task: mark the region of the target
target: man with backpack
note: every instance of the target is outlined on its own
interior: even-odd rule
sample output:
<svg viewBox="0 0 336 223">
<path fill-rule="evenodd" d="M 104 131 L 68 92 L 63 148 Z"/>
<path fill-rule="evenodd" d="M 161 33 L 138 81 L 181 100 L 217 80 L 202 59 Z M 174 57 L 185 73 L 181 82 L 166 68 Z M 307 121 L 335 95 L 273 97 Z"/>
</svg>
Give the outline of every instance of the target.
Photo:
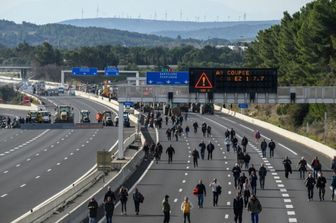
<svg viewBox="0 0 336 223">
<path fill-rule="evenodd" d="M 166 150 L 166 154 L 168 154 L 168 164 L 171 164 L 173 161 L 173 154 L 175 154 L 175 151 L 173 147 L 172 146 L 171 144 Z"/>
<path fill-rule="evenodd" d="M 234 219 L 235 223 L 242 223 L 242 218 L 244 203 L 243 199 L 241 195 L 241 192 L 238 192 L 236 197 L 234 199 L 233 203 Z"/>
<path fill-rule="evenodd" d="M 134 193 L 133 194 L 133 198 L 135 207 L 135 211 L 136 215 L 139 215 L 140 209 L 140 203 L 143 203 L 144 201 L 144 196 L 139 192 L 137 188 L 136 188 Z"/>
<path fill-rule="evenodd" d="M 311 166 L 313 169 L 313 176 L 316 180 L 317 179 L 317 175 L 319 171 L 320 172 L 322 168 L 322 166 L 317 156 L 316 156 L 314 160 L 312 161 Z"/>
<path fill-rule="evenodd" d="M 213 193 L 213 204 L 214 208 L 216 206 L 218 206 L 218 198 L 221 193 L 222 187 L 217 183 L 217 179 L 215 178 L 209 185 L 209 186 L 211 189 Z"/>
</svg>

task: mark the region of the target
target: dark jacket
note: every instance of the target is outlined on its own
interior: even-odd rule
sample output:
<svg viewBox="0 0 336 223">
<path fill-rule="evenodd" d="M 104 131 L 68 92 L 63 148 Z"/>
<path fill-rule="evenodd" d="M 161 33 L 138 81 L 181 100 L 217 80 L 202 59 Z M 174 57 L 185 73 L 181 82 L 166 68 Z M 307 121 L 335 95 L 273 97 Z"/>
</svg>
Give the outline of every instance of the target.
<svg viewBox="0 0 336 223">
<path fill-rule="evenodd" d="M 285 170 L 291 172 L 292 172 L 291 165 L 292 161 L 291 163 L 291 160 L 287 159 L 286 158 L 283 162 Z"/>
<path fill-rule="evenodd" d="M 199 144 L 199 146 L 202 154 L 203 152 L 204 154 L 206 147 L 205 142 L 204 144 L 203 142 Z"/>
<path fill-rule="evenodd" d="M 268 147 L 271 149 L 269 150 L 274 150 L 276 146 L 274 142 L 272 141 L 270 143 L 269 141 Z"/>
<path fill-rule="evenodd" d="M 315 177 L 307 177 L 305 181 L 305 184 L 307 188 L 313 188 L 316 183 L 315 179 L 313 178 Z"/>
<path fill-rule="evenodd" d="M 206 195 L 206 189 L 204 184 L 198 184 L 197 183 L 196 188 L 198 188 L 198 194 L 202 194 Z"/>
<path fill-rule="evenodd" d="M 259 168 L 259 176 L 261 177 L 265 177 L 267 173 L 267 171 L 266 167 L 263 167 L 263 166 Z"/>
<path fill-rule="evenodd" d="M 241 142 L 242 145 L 245 146 L 248 144 L 248 139 L 244 136 Z"/>
<path fill-rule="evenodd" d="M 207 146 L 207 150 L 208 152 L 212 152 L 214 149 L 215 148 L 213 144 L 210 142 Z"/>
<path fill-rule="evenodd" d="M 243 212 L 244 202 L 242 197 L 235 197 L 233 203 L 233 208 L 234 212 L 236 215 Z"/>
<path fill-rule="evenodd" d="M 336 162 L 335 158 L 332 162 L 331 169 L 335 171 L 336 171 Z"/>
<path fill-rule="evenodd" d="M 298 164 L 299 166 L 299 170 L 302 171 L 306 171 L 307 169 L 307 161 L 303 159 L 301 159 Z"/>
<path fill-rule="evenodd" d="M 336 176 L 333 176 L 331 181 L 331 185 L 332 187 L 336 187 Z"/>
<path fill-rule="evenodd" d="M 162 204 L 163 208 L 162 206 L 162 211 L 166 213 L 169 213 L 170 211 L 170 206 L 167 200 L 164 200 Z"/>
<path fill-rule="evenodd" d="M 233 167 L 232 171 L 234 178 L 238 178 L 240 176 L 241 170 L 239 166 L 234 166 L 236 167 Z"/>
<path fill-rule="evenodd" d="M 98 204 L 94 199 L 93 201 L 91 200 L 88 205 L 89 211 L 89 217 L 92 218 L 96 218 L 97 216 Z"/>
<path fill-rule="evenodd" d="M 261 150 L 266 150 L 267 146 L 267 145 L 266 141 L 262 141 L 261 144 Z"/>
<path fill-rule="evenodd" d="M 110 190 L 108 190 L 105 195 L 104 198 L 104 202 L 106 202 L 109 196 L 110 198 L 111 196 L 111 201 L 114 202 L 115 202 L 116 198 L 114 192 Z"/>
<path fill-rule="evenodd" d="M 258 199 L 253 200 L 251 199 L 250 198 L 248 205 L 248 211 L 250 211 L 252 213 L 260 213 L 262 211 L 262 207 Z"/>
<path fill-rule="evenodd" d="M 175 154 L 175 151 L 173 147 L 171 146 L 170 146 L 166 149 L 166 153 L 171 156 L 171 155 Z"/>
<path fill-rule="evenodd" d="M 321 176 L 317 178 L 317 180 L 316 187 L 319 188 L 325 188 L 327 182 L 325 177 L 323 176 Z"/>
<path fill-rule="evenodd" d="M 253 187 L 257 186 L 257 182 L 258 178 L 256 175 L 251 175 L 250 178 L 250 182 L 251 186 L 255 186 Z"/>
<path fill-rule="evenodd" d="M 249 163 L 251 159 L 250 155 L 249 154 L 245 154 L 247 155 L 244 155 L 244 161 L 245 163 Z"/>
<path fill-rule="evenodd" d="M 105 212 L 107 216 L 112 216 L 114 211 L 114 204 L 111 200 L 111 202 L 105 202 L 104 206 Z"/>
<path fill-rule="evenodd" d="M 128 197 L 128 193 L 126 189 L 122 190 L 121 190 L 119 194 L 120 197 L 120 201 L 127 201 Z"/>
<path fill-rule="evenodd" d="M 195 149 L 192 153 L 193 158 L 195 159 L 199 159 L 200 155 L 199 157 L 199 152 L 196 150 Z"/>
</svg>

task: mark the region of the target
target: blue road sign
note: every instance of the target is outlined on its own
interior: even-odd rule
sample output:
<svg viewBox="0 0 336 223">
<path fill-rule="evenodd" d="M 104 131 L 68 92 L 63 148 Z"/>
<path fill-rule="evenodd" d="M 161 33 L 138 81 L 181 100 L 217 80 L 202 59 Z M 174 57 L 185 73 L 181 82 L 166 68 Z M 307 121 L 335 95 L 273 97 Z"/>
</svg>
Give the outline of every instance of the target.
<svg viewBox="0 0 336 223">
<path fill-rule="evenodd" d="M 185 71 L 183 72 L 147 72 L 146 81 L 147 85 L 188 85 L 189 83 L 189 72 Z"/>
<path fill-rule="evenodd" d="M 119 74 L 119 69 L 116 67 L 108 67 L 106 68 L 105 69 L 105 76 L 118 76 Z"/>
<path fill-rule="evenodd" d="M 77 76 L 97 76 L 98 74 L 98 69 L 96 68 L 91 68 L 79 67 L 76 67 L 72 68 L 72 75 Z"/>
<path fill-rule="evenodd" d="M 246 103 L 240 103 L 239 106 L 239 108 L 243 109 L 247 109 L 248 108 L 248 104 Z"/>
<path fill-rule="evenodd" d="M 124 106 L 129 107 L 133 107 L 134 106 L 134 102 L 126 101 L 127 102 L 123 102 Z"/>
</svg>

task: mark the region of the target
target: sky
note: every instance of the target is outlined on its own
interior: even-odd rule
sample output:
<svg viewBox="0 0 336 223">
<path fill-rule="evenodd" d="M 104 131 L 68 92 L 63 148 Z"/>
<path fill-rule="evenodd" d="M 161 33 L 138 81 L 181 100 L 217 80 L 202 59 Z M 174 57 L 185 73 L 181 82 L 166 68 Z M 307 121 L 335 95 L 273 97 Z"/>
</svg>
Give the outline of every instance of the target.
<svg viewBox="0 0 336 223">
<path fill-rule="evenodd" d="M 106 17 L 138 18 L 162 20 L 205 21 L 223 21 L 264 20 L 277 20 L 281 19 L 284 11 L 287 11 L 292 14 L 297 11 L 307 3 L 313 0 L 0 0 L 0 19 L 4 19 L 20 23 L 24 21 L 39 24 L 54 23 L 70 19 Z"/>
</svg>

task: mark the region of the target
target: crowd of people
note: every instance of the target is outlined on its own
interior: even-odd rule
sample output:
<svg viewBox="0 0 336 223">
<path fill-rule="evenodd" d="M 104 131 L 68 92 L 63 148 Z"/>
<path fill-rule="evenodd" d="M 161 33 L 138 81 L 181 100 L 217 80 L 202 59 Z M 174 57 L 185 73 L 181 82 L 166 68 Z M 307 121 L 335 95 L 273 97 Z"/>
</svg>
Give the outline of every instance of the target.
<svg viewBox="0 0 336 223">
<path fill-rule="evenodd" d="M 268 172 L 263 162 L 257 168 L 254 164 L 250 164 L 251 158 L 248 152 L 249 139 L 245 136 L 242 137 L 240 144 L 234 129 L 227 129 L 224 134 L 224 143 L 227 152 L 231 152 L 231 146 L 236 157 L 236 162 L 231 170 L 234 181 L 234 187 L 236 194 L 233 200 L 233 204 L 234 222 L 242 223 L 244 208 L 248 211 L 251 217 L 251 223 L 259 223 L 259 215 L 262 211 L 262 205 L 257 196 L 258 189 L 265 190 L 265 180 Z M 321 202 L 325 197 L 325 189 L 327 185 L 327 179 L 323 175 L 321 163 L 317 156 L 311 163 L 312 171 L 309 171 L 307 178 L 308 165 L 307 161 L 302 157 L 297 164 L 300 179 L 304 180 L 304 183 L 307 188 L 309 202 L 313 199 L 314 189 L 316 186 Z M 195 148 L 191 151 L 191 156 L 193 160 L 193 167 L 197 168 L 199 164 L 199 160 L 212 160 L 215 146 L 210 140 L 211 134 L 211 126 L 204 122 L 201 125 L 201 133 L 203 137 L 198 145 L 199 149 Z M 222 187 L 215 177 L 206 187 L 201 178 L 191 193 L 197 197 L 197 208 L 203 208 L 205 198 L 207 194 L 207 187 L 212 191 L 212 203 L 213 207 L 217 207 L 222 190 Z M 104 198 L 104 208 L 107 222 L 112 222 L 112 218 L 116 197 L 120 200 L 122 215 L 127 215 L 127 209 L 128 191 L 126 187 L 121 187 L 117 196 L 112 192 L 110 187 Z M 168 143 L 172 141 L 173 136 L 177 142 L 184 132 L 188 138 L 190 130 L 188 122 L 183 129 L 183 122 L 187 119 L 187 115 L 183 116 L 177 116 L 165 117 L 165 122 L 167 127 L 166 134 Z M 145 144 L 143 150 L 145 153 L 145 159 L 154 159 L 156 163 L 160 163 L 163 151 L 167 156 L 168 164 L 172 164 L 174 155 L 176 151 L 171 142 L 168 147 L 164 150 L 163 146 L 159 141 L 155 144 Z M 254 134 L 255 143 L 260 146 L 262 157 L 266 157 L 268 148 L 270 158 L 274 158 L 274 151 L 276 148 L 276 144 L 271 138 L 268 143 L 266 139 L 262 139 L 260 131 L 256 131 Z M 181 209 L 184 223 L 191 222 L 191 211 L 193 207 L 189 197 L 187 195 L 181 204 Z M 171 208 L 168 194 L 166 194 L 162 202 L 163 222 L 170 223 Z M 133 195 L 135 215 L 139 215 L 140 211 L 140 204 L 144 201 L 144 197 L 136 188 Z M 331 167 L 333 171 L 333 176 L 330 183 L 332 190 L 332 200 L 334 200 L 336 185 L 336 157 L 334 157 Z M 286 179 L 293 173 L 292 166 L 292 162 L 289 157 L 284 158 L 283 163 Z M 90 211 L 89 216 L 93 223 L 95 220 L 98 206 L 93 198 L 88 205 Z M 162 123 L 158 123 L 154 120 L 162 120 L 160 116 L 154 116 L 154 113 L 149 120 L 153 120 L 160 129 Z M 195 121 L 192 125 L 194 130 L 194 134 L 198 134 L 199 124 Z M 168 125 L 171 121 L 172 125 Z"/>
</svg>

